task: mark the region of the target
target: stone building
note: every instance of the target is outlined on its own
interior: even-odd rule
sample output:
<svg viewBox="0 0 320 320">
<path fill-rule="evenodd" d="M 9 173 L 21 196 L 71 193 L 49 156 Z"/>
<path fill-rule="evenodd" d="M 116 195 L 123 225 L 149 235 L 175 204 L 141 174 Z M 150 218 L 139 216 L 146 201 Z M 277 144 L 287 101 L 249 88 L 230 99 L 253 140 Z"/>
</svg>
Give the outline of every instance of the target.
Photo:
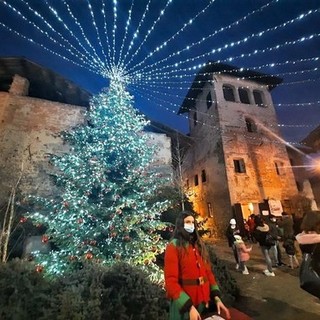
<svg viewBox="0 0 320 320">
<path fill-rule="evenodd" d="M 188 113 L 191 144 L 184 159 L 183 170 L 187 189 L 196 210 L 204 217 L 209 217 L 209 221 L 213 224 L 212 229 L 219 231 L 228 223 L 230 218 L 234 215 L 240 224 L 252 213 L 268 214 L 269 212 L 280 215 L 282 211 L 290 209 L 290 199 L 299 193 L 297 188 L 285 145 L 282 142 L 281 135 L 277 126 L 277 119 L 270 91 L 280 83 L 283 79 L 249 70 L 245 70 L 223 64 L 209 62 L 199 71 L 180 108 L 179 114 Z"/>
<path fill-rule="evenodd" d="M 314 210 L 320 210 L 320 126 L 319 126 L 308 134 L 309 135 L 300 142 L 302 143 L 292 148 L 288 148 L 288 153 L 295 177 L 299 193 L 299 195 L 308 199 L 311 201 L 311 208 Z M 303 213 L 301 207 L 300 209 L 301 213 Z"/>
<path fill-rule="evenodd" d="M 48 175 L 52 169 L 47 161 L 51 154 L 58 154 L 62 152 L 68 152 L 69 147 L 63 143 L 57 135 L 60 131 L 68 130 L 85 121 L 84 114 L 89 105 L 91 94 L 63 77 L 44 67 L 23 58 L 7 57 L 9 58 L 0 58 L 0 147 L 1 151 L 0 162 L 0 204 L 4 204 L 8 199 L 11 190 L 21 176 L 19 191 L 26 195 L 34 194 L 43 195 L 53 192 L 53 187 Z M 171 139 L 165 134 L 150 132 L 150 143 L 157 144 L 161 151 L 156 156 L 156 165 L 167 174 L 171 175 Z"/>
</svg>

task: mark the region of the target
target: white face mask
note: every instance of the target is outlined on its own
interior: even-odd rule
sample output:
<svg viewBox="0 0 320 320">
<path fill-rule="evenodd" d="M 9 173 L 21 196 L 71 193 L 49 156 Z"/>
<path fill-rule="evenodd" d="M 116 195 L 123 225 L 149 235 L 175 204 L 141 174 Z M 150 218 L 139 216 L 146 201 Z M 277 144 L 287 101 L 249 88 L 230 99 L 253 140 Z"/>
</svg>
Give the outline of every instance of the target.
<svg viewBox="0 0 320 320">
<path fill-rule="evenodd" d="M 193 233 L 195 228 L 194 225 L 195 224 L 184 224 L 184 228 L 186 232 L 187 231 L 189 233 Z"/>
</svg>

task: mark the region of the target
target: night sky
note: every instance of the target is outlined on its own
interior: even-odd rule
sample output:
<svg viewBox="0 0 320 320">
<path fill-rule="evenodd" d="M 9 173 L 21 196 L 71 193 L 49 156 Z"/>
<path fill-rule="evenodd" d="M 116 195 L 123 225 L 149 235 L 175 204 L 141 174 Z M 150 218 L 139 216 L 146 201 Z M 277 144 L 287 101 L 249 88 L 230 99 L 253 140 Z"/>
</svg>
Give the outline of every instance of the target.
<svg viewBox="0 0 320 320">
<path fill-rule="evenodd" d="M 108 79 L 102 75 L 110 73 L 114 66 L 121 67 L 130 80 L 128 88 L 135 98 L 135 106 L 150 118 L 187 133 L 188 129 L 187 118 L 176 114 L 200 66 L 210 60 L 280 76 L 284 80 L 272 93 L 283 135 L 288 142 L 298 142 L 320 124 L 320 0 L 218 0 L 214 1 L 202 0 L 39 0 L 0 0 L 0 56 L 23 56 L 58 73 L 94 94 L 108 85 Z"/>
</svg>

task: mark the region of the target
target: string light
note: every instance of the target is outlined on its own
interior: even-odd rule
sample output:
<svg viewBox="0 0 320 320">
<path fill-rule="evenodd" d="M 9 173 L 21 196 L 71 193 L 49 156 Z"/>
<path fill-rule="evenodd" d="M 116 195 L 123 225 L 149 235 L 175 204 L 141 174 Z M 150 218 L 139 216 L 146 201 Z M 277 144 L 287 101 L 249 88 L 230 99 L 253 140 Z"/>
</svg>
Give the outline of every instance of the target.
<svg viewBox="0 0 320 320">
<path fill-rule="evenodd" d="M 23 10 L 17 2 L 13 4 L 3 0 L 0 5 L 16 14 L 19 19 L 31 26 L 48 40 L 48 44 L 42 43 L 0 21 L 0 26 L 33 44 L 37 44 L 46 51 L 68 62 L 86 69 L 105 78 L 124 76 L 124 82 L 135 88 L 139 88 L 150 95 L 157 95 L 169 101 L 161 103 L 176 111 L 190 86 L 193 77 L 199 69 L 205 66 L 207 62 L 199 61 L 213 54 L 217 58 L 226 50 L 233 49 L 256 39 L 261 39 L 274 31 L 281 32 L 297 23 L 303 23 L 319 14 L 319 8 L 306 10 L 297 14 L 292 18 L 265 29 L 253 32 L 237 40 L 231 41 L 215 48 L 208 49 L 207 42 L 218 35 L 236 28 L 261 13 L 267 14 L 279 4 L 280 0 L 273 0 L 253 10 L 236 20 L 211 32 L 207 36 L 199 35 L 198 40 L 187 43 L 181 49 L 170 52 L 168 44 L 171 50 L 181 37 L 193 33 L 192 29 L 208 10 L 214 6 L 215 1 L 211 1 L 201 9 L 190 15 L 168 38 L 150 46 L 150 50 L 141 54 L 142 50 L 155 32 L 160 29 L 160 25 L 173 1 L 166 1 L 152 22 L 150 27 L 146 27 L 150 15 L 154 13 L 154 3 L 150 0 L 141 9 L 139 4 L 135 1 L 131 1 L 127 10 L 121 9 L 122 13 L 127 12 L 122 35 L 120 31 L 121 21 L 118 12 L 120 3 L 116 0 L 109 3 L 103 1 L 98 4 L 90 0 L 86 0 L 88 29 L 84 30 L 84 22 L 73 3 L 66 0 L 61 0 L 61 6 L 55 6 L 48 0 L 44 1 L 52 18 L 47 17 L 47 12 L 39 9 L 33 5 L 32 1 L 18 0 L 23 6 Z M 285 41 L 269 47 L 252 49 L 252 51 L 217 59 L 215 63 L 228 63 L 238 60 L 250 59 L 260 54 L 268 53 L 303 43 L 316 41 L 320 34 L 313 32 L 290 41 Z M 308 68 L 273 73 L 273 76 L 284 76 L 288 79 L 279 86 L 288 86 L 310 84 L 318 81 L 317 77 L 289 81 L 289 77 L 319 73 L 318 66 L 314 65 Z M 311 62 L 316 64 L 320 57 L 293 59 L 282 62 L 274 61 L 246 68 L 242 70 L 258 70 L 283 66 L 296 67 L 301 63 Z M 57 25 L 51 22 L 53 16 L 55 20 L 71 38 L 70 41 Z M 196 54 L 201 45 L 207 48 L 203 54 Z M 139 19 L 134 20 L 134 13 L 139 11 L 143 12 Z M 158 60 L 155 56 L 166 50 L 165 56 Z M 255 80 L 262 76 L 251 76 L 244 80 Z M 299 106 L 317 105 L 317 101 L 307 103 Z M 58 47 L 59 51 L 50 47 L 50 42 Z M 24 10 L 28 10 L 29 16 L 23 14 Z M 89 33 L 90 24 L 94 32 Z M 112 36 L 112 41 L 109 41 L 109 32 Z M 196 101 L 202 101 L 198 98 L 190 99 Z M 275 104 L 279 108 L 285 104 Z M 44 26 L 39 26 L 38 21 L 42 22 Z M 132 31 L 131 39 L 128 31 Z M 109 4 L 112 10 L 107 10 Z M 184 53 L 186 58 L 181 58 Z M 112 25 L 107 24 L 111 20 Z M 264 88 L 263 84 L 258 87 Z M 98 48 L 94 44 L 98 44 Z"/>
</svg>

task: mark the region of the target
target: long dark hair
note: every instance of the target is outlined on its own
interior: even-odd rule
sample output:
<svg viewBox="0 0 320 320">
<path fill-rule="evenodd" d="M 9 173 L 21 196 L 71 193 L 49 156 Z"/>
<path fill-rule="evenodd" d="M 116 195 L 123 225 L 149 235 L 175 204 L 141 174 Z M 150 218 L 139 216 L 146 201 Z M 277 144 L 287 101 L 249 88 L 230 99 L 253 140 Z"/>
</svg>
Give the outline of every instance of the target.
<svg viewBox="0 0 320 320">
<path fill-rule="evenodd" d="M 186 250 L 188 244 L 192 244 L 196 246 L 201 255 L 202 259 L 207 263 L 210 263 L 208 252 L 205 245 L 198 232 L 198 228 L 197 223 L 195 217 L 193 213 L 188 211 L 183 211 L 178 215 L 176 220 L 175 227 L 172 238 L 177 240 L 177 246 L 182 248 L 182 249 Z M 189 216 L 192 216 L 194 219 L 194 224 L 195 228 L 193 233 L 191 234 L 187 232 L 184 228 L 184 219 Z"/>
</svg>

